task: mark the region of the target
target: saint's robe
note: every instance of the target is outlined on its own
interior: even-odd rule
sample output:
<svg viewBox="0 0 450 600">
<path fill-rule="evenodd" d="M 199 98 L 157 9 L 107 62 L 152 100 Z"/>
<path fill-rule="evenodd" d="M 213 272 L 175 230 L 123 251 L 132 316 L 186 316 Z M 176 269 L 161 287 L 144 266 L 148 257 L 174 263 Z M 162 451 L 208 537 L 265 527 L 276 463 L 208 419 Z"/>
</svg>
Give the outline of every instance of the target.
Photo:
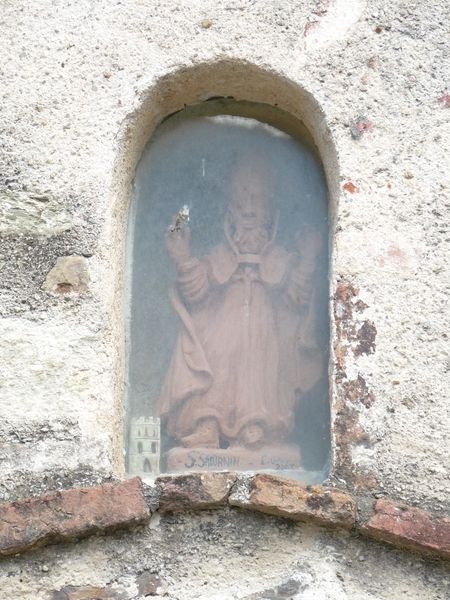
<svg viewBox="0 0 450 600">
<path fill-rule="evenodd" d="M 180 320 L 180 331 L 158 403 L 159 416 L 166 422 L 169 435 L 179 440 L 193 432 L 201 419 L 214 417 L 219 425 L 221 438 L 230 443 L 237 439 L 244 426 L 257 422 L 265 428 L 267 442 L 284 440 L 293 427 L 297 392 L 310 389 L 322 374 L 322 361 L 311 332 L 314 312 L 311 284 L 311 268 L 279 246 L 271 244 L 260 254 L 238 254 L 225 242 L 215 248 L 210 255 L 201 259 L 194 258 L 179 266 L 176 285 L 171 297 L 173 307 Z"/>
</svg>

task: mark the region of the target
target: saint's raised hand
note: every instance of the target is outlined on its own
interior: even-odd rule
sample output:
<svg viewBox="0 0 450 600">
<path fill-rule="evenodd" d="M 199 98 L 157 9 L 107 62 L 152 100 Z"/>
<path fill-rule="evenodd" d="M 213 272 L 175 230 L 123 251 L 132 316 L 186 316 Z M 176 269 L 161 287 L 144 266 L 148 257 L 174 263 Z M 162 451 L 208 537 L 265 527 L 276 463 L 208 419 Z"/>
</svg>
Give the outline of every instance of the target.
<svg viewBox="0 0 450 600">
<path fill-rule="evenodd" d="M 187 261 L 191 258 L 190 247 L 190 231 L 188 225 L 184 224 L 181 226 L 176 226 L 176 216 L 173 223 L 173 224 L 167 231 L 165 240 L 168 253 L 171 258 L 177 265 Z"/>
</svg>

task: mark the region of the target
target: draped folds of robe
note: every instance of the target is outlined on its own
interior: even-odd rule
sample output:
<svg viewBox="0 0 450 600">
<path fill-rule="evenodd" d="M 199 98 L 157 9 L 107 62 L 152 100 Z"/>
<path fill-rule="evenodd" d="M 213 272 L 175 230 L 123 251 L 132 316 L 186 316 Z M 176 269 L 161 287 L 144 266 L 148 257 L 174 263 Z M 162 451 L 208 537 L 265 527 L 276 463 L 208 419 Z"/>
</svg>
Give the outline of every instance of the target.
<svg viewBox="0 0 450 600">
<path fill-rule="evenodd" d="M 297 390 L 308 390 L 321 377 L 322 365 L 312 334 L 313 306 L 298 306 L 289 294 L 291 274 L 296 270 L 296 258 L 277 245 L 270 244 L 261 255 L 238 255 L 226 242 L 215 248 L 210 255 L 202 259 L 192 259 L 180 267 L 176 286 L 171 295 L 172 305 L 180 321 L 180 330 L 158 403 L 158 413 L 167 424 L 168 434 L 179 440 L 193 432 L 201 419 L 214 417 L 219 425 L 221 437 L 229 441 L 235 440 L 244 426 L 254 423 L 263 424 L 268 439 L 283 440 L 293 427 Z M 299 280 L 306 290 L 310 289 L 310 278 L 306 272 Z"/>
</svg>

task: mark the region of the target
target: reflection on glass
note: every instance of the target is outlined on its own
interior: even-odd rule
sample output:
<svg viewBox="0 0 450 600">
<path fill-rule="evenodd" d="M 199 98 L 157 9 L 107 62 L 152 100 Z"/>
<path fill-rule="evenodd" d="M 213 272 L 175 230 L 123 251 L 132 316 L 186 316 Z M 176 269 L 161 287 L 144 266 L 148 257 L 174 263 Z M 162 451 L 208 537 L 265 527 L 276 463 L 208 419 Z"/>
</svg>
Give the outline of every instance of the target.
<svg viewBox="0 0 450 600">
<path fill-rule="evenodd" d="M 145 152 L 137 171 L 130 231 L 128 381 L 128 469 L 130 473 L 182 472 L 188 470 L 280 470 L 309 482 L 324 479 L 329 447 L 329 426 L 327 372 L 328 321 L 327 310 L 327 196 L 322 171 L 312 145 L 306 136 L 292 135 L 265 123 L 284 124 L 282 112 L 253 105 L 220 102 L 208 104 L 207 110 L 191 109 L 170 118 L 160 127 Z M 240 109 L 245 117 L 216 112 L 231 113 Z"/>
</svg>

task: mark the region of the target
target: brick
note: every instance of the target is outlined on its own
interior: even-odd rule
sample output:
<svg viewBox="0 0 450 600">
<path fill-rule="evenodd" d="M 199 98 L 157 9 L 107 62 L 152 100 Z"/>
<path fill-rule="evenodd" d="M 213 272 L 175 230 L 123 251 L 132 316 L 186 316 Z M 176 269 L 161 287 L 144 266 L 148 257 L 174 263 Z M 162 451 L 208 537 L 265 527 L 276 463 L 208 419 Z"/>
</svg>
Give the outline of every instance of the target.
<svg viewBox="0 0 450 600">
<path fill-rule="evenodd" d="M 0 555 L 8 555 L 22 552 L 31 548 L 59 541 L 68 541 L 95 533 L 145 522 L 150 515 L 143 493 L 141 480 L 137 477 L 118 484 L 107 483 L 89 488 L 76 488 L 55 492 L 44 496 L 16 501 L 0 505 Z"/>
<path fill-rule="evenodd" d="M 183 475 L 171 476 L 163 476 L 156 479 L 155 484 L 160 489 L 159 510 L 162 512 L 177 512 L 189 510 L 208 509 L 226 505 L 228 496 L 232 486 L 236 479 L 236 475 L 229 473 L 191 473 Z"/>
<path fill-rule="evenodd" d="M 351 528 L 356 521 L 356 503 L 350 495 L 336 489 L 319 486 L 305 486 L 297 482 L 266 474 L 262 474 L 247 478 L 243 478 L 235 485 L 229 498 L 229 505 L 255 510 L 272 515 L 284 517 L 299 521 L 315 521 L 321 524 Z"/>
<path fill-rule="evenodd" d="M 450 518 L 444 517 L 435 517 L 423 510 L 395 503 L 386 499 L 379 499 L 374 504 L 374 513 L 365 525 L 361 526 L 361 532 L 375 539 L 393 544 L 399 547 L 407 548 L 436 555 L 445 558 L 450 558 Z"/>
</svg>

